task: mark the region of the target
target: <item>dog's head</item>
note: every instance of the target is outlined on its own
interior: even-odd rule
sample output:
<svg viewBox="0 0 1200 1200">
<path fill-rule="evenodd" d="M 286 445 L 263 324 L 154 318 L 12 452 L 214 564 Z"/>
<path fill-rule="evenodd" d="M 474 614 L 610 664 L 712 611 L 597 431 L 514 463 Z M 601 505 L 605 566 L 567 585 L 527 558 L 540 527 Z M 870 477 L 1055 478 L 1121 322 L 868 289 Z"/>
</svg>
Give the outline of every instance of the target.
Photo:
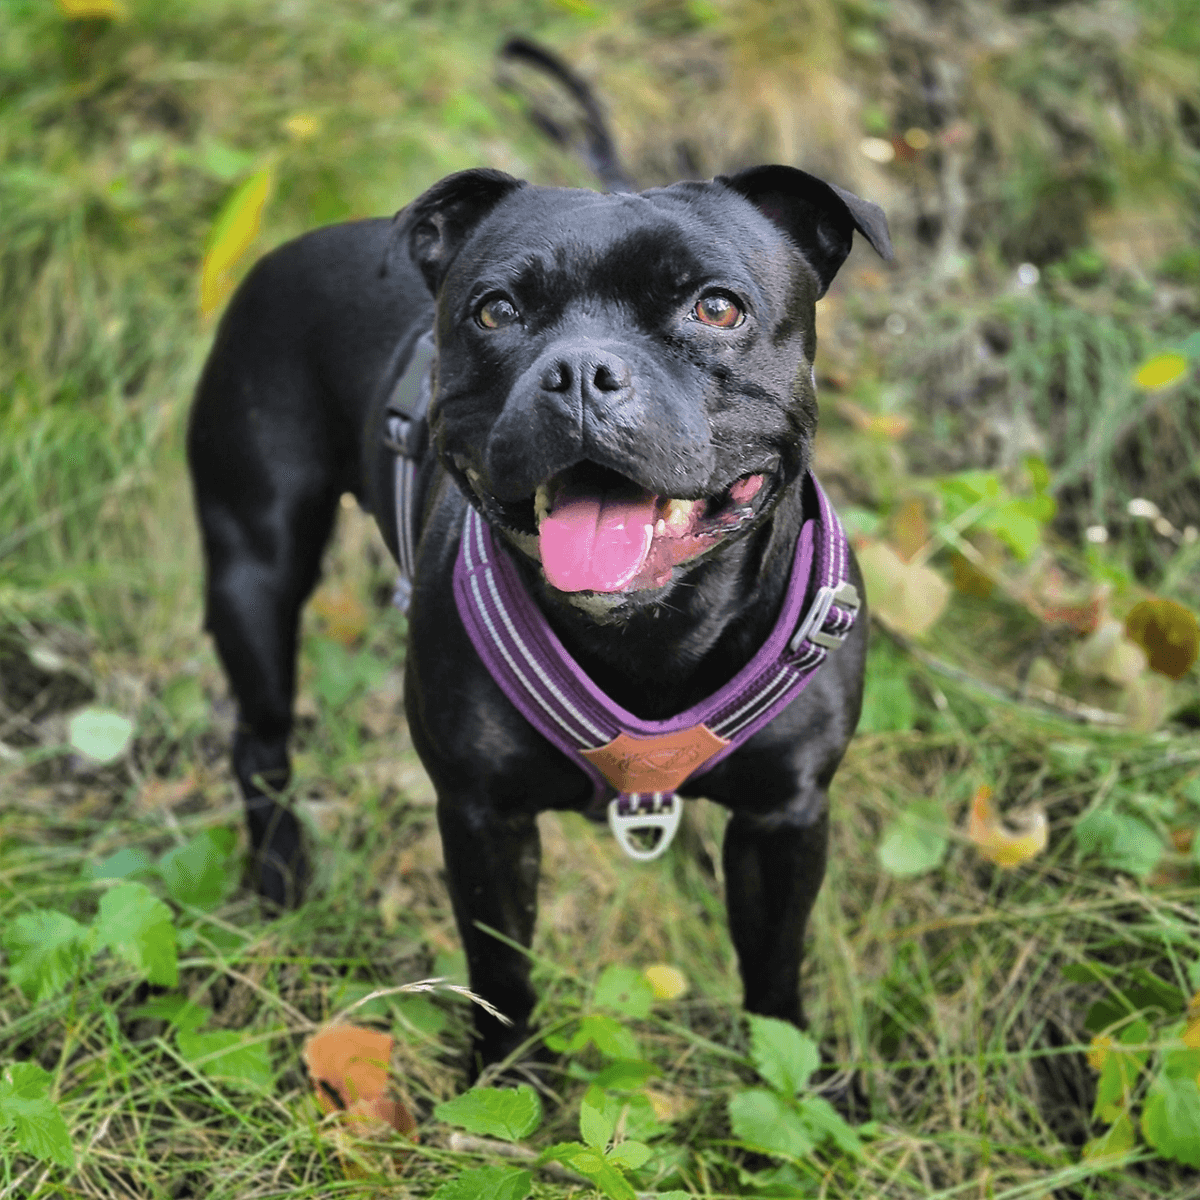
<svg viewBox="0 0 1200 1200">
<path fill-rule="evenodd" d="M 441 460 L 491 524 L 540 563 L 550 585 L 585 607 L 613 610 L 659 598 L 688 566 L 760 523 L 807 467 L 817 414 L 811 367 L 815 351 L 814 306 L 848 255 L 855 229 L 885 258 L 892 257 L 886 222 L 880 208 L 797 169 L 768 165 L 705 183 L 685 182 L 632 195 L 530 186 L 495 170 L 467 171 L 441 181 L 399 214 L 397 231 L 436 299 L 437 376 L 430 423 Z"/>
</svg>

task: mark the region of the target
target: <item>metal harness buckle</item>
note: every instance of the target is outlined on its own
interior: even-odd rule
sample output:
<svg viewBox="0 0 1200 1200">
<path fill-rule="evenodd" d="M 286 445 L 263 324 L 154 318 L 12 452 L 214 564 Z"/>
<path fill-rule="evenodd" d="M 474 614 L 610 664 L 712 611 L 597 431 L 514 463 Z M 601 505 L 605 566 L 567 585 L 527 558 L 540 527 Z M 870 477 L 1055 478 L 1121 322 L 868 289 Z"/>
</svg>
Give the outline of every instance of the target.
<svg viewBox="0 0 1200 1200">
<path fill-rule="evenodd" d="M 616 840 L 624 852 L 635 861 L 644 862 L 653 861 L 665 853 L 672 841 L 681 819 L 683 804 L 673 792 L 623 794 L 610 802 L 608 808 L 608 822 Z M 652 835 L 655 830 L 660 831 L 657 841 L 648 848 L 638 845 L 633 835 L 641 834 Z M 623 802 L 629 802 L 632 812 L 620 812 Z M 649 811 L 641 811 L 642 803 L 649 800 Z"/>
<path fill-rule="evenodd" d="M 793 654 L 798 652 L 802 642 L 806 639 L 816 645 L 828 649 L 840 645 L 847 633 L 826 633 L 822 628 L 834 603 L 856 611 L 860 605 L 859 595 L 853 584 L 844 581 L 836 589 L 825 585 L 818 589 L 811 609 L 789 642 L 789 649 Z"/>
</svg>

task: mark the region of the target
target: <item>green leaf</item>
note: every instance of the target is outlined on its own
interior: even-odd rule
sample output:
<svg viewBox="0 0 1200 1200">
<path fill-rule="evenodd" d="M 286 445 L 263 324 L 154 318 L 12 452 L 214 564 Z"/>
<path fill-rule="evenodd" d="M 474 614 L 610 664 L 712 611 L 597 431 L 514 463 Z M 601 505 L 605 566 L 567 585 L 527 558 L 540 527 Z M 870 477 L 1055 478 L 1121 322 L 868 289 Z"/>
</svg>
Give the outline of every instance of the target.
<svg viewBox="0 0 1200 1200">
<path fill-rule="evenodd" d="M 529 1195 L 532 1184 L 532 1172 L 500 1166 L 494 1167 L 482 1167 L 463 1171 L 459 1176 L 438 1188 L 433 1194 L 432 1200 L 522 1200 Z"/>
<path fill-rule="evenodd" d="M 539 1157 L 539 1163 L 554 1160 L 592 1181 L 611 1200 L 636 1200 L 636 1193 L 619 1169 L 597 1150 L 577 1143 L 560 1143 L 543 1152 Z"/>
<path fill-rule="evenodd" d="M 8 961 L 9 980 L 22 990 L 31 1001 L 40 1002 L 58 994 L 75 975 L 85 954 L 86 929 L 71 917 L 53 910 L 40 909 L 18 915 L 4 931 L 2 942 Z"/>
<path fill-rule="evenodd" d="M 246 1033 L 234 1030 L 221 1030 L 203 1033 L 180 1029 L 176 1039 L 181 1056 L 206 1075 L 245 1088 L 266 1092 L 273 1088 L 275 1080 L 266 1043 L 261 1041 L 246 1042 Z"/>
<path fill-rule="evenodd" d="M 605 969 L 597 983 L 592 999 L 595 1008 L 604 1008 L 628 1018 L 643 1019 L 649 1016 L 654 1002 L 653 989 L 641 971 L 631 967 L 612 963 Z"/>
<path fill-rule="evenodd" d="M 1122 1031 L 1117 1043 L 1109 1048 L 1098 1080 L 1093 1115 L 1111 1123 L 1123 1111 L 1128 1110 L 1132 1094 L 1138 1078 L 1148 1058 L 1148 1052 L 1144 1050 L 1130 1051 L 1124 1047 L 1144 1044 L 1149 1036 L 1149 1028 L 1145 1021 L 1138 1020 L 1133 1022 Z"/>
<path fill-rule="evenodd" d="M 333 639 L 325 637 L 315 637 L 308 642 L 307 651 L 315 666 L 314 686 L 318 698 L 327 709 L 334 710 L 342 708 L 354 698 L 379 683 L 387 672 L 387 665 L 366 650 L 352 651 Z"/>
<path fill-rule="evenodd" d="M 577 1029 L 561 1050 L 573 1055 L 591 1043 L 595 1045 L 598 1051 L 614 1059 L 641 1061 L 640 1047 L 635 1036 L 620 1021 L 603 1014 L 591 1014 L 582 1018 Z"/>
<path fill-rule="evenodd" d="M 751 1057 L 760 1075 L 775 1089 L 790 1098 L 803 1088 L 820 1063 L 819 1049 L 812 1040 L 789 1022 L 774 1018 L 748 1015 L 751 1034 Z"/>
<path fill-rule="evenodd" d="M 110 763 L 120 758 L 126 751 L 133 737 L 134 724 L 130 719 L 115 711 L 96 707 L 89 707 L 78 711 L 68 720 L 68 743 L 72 749 L 99 764 Z"/>
<path fill-rule="evenodd" d="M 582 1099 L 580 1111 L 580 1130 L 583 1141 L 589 1146 L 603 1150 L 611 1139 L 615 1129 L 615 1120 L 605 1113 L 603 1103 L 603 1094 L 590 1092 Z"/>
<path fill-rule="evenodd" d="M 91 880 L 128 878 L 143 873 L 150 874 L 153 870 L 153 859 L 147 851 L 139 847 L 124 847 L 96 864 L 88 864 L 84 871 L 85 877 Z"/>
<path fill-rule="evenodd" d="M 202 831 L 184 845 L 176 847 L 164 854 L 157 865 L 169 895 L 178 903 L 207 910 L 217 906 L 234 886 L 236 866 L 232 856 L 237 840 L 237 834 L 230 828 L 224 827 Z"/>
<path fill-rule="evenodd" d="M 948 848 L 947 821 L 943 807 L 935 801 L 918 801 L 909 805 L 896 820 L 886 827 L 878 852 L 881 864 L 890 874 L 900 877 L 911 877 L 926 873 L 940 865 Z"/>
<path fill-rule="evenodd" d="M 805 1096 L 800 1102 L 800 1115 L 803 1123 L 818 1143 L 828 1138 L 845 1153 L 855 1158 L 863 1157 L 863 1146 L 855 1130 L 836 1111 L 829 1102 L 821 1096 Z"/>
<path fill-rule="evenodd" d="M 1138 817 L 1106 808 L 1098 808 L 1087 814 L 1075 824 L 1074 835 L 1083 853 L 1097 855 L 1105 866 L 1128 873 L 1141 880 L 1154 869 L 1164 849 L 1163 843 L 1154 828 Z"/>
<path fill-rule="evenodd" d="M 41 1160 L 48 1160 L 68 1169 L 74 1168 L 75 1162 L 69 1130 L 58 1106 L 49 1096 L 52 1076 L 36 1063 L 22 1062 L 9 1065 L 0 1078 L 0 1129 L 12 1129 L 21 1152 Z"/>
<path fill-rule="evenodd" d="M 171 910 L 141 883 L 131 882 L 114 888 L 102 897 L 93 927 L 100 942 L 143 974 L 149 982 L 174 987 L 177 982 L 175 936 Z"/>
<path fill-rule="evenodd" d="M 641 1142 L 631 1139 L 622 1142 L 612 1148 L 606 1156 L 608 1160 L 627 1170 L 636 1170 L 643 1166 L 650 1158 L 652 1154 L 650 1147 Z"/>
<path fill-rule="evenodd" d="M 777 1092 L 764 1089 L 750 1089 L 733 1095 L 727 1104 L 732 1130 L 738 1139 L 755 1149 L 800 1158 L 810 1153 L 814 1146 L 814 1141 L 794 1105 Z"/>
<path fill-rule="evenodd" d="M 143 1019 L 160 1019 L 182 1031 L 193 1032 L 205 1024 L 213 1012 L 206 1006 L 197 1004 L 182 994 L 155 996 L 131 1012 L 130 1016 Z"/>
<path fill-rule="evenodd" d="M 642 1087 L 649 1079 L 662 1075 L 662 1070 L 654 1064 L 648 1062 L 632 1060 L 619 1060 L 608 1065 L 592 1078 L 592 1086 L 602 1089 L 631 1090 Z"/>
<path fill-rule="evenodd" d="M 527 1137 L 537 1129 L 542 1120 L 542 1107 L 536 1091 L 527 1084 L 514 1089 L 484 1088 L 476 1087 L 459 1096 L 435 1106 L 434 1114 L 438 1119 L 479 1135 L 496 1137 L 506 1141 L 515 1142 Z"/>
<path fill-rule="evenodd" d="M 1188 1077 L 1162 1074 L 1152 1082 L 1142 1113 L 1141 1127 L 1148 1143 L 1161 1155 L 1194 1167 L 1200 1167 L 1200 1092 L 1195 1075 L 1200 1069 L 1200 1052 L 1193 1051 L 1192 1076 Z"/>
</svg>

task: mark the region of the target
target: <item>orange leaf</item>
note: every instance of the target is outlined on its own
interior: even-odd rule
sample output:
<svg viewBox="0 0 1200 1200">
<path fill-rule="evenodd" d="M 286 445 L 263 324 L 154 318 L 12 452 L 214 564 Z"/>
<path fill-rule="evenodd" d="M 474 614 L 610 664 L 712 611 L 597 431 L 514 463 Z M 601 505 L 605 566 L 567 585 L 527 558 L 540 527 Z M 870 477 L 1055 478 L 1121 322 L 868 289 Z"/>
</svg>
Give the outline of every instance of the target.
<svg viewBox="0 0 1200 1200">
<path fill-rule="evenodd" d="M 1180 679 L 1190 668 L 1200 652 L 1200 625 L 1192 612 L 1183 606 L 1169 599 L 1153 599 L 1140 602 L 1130 611 L 1125 624 L 1126 636 L 1146 651 L 1150 669 L 1173 679 Z"/>
<path fill-rule="evenodd" d="M 393 1043 L 391 1036 L 377 1031 L 348 1024 L 334 1024 L 311 1036 L 304 1044 L 302 1056 L 313 1083 L 317 1102 L 325 1113 L 341 1112 L 345 1119 L 363 1123 L 367 1128 L 380 1122 L 403 1134 L 411 1136 L 417 1124 L 402 1102 L 388 1094 L 388 1069 Z"/>
<path fill-rule="evenodd" d="M 1044 811 L 1039 807 L 1033 807 L 1022 812 L 1008 814 L 1008 820 L 1015 830 L 1006 829 L 991 804 L 991 788 L 985 784 L 978 787 L 973 797 L 967 825 L 967 835 L 976 846 L 983 857 L 1004 869 L 1012 869 L 1026 862 L 1044 850 L 1048 839 L 1048 822 Z"/>
</svg>

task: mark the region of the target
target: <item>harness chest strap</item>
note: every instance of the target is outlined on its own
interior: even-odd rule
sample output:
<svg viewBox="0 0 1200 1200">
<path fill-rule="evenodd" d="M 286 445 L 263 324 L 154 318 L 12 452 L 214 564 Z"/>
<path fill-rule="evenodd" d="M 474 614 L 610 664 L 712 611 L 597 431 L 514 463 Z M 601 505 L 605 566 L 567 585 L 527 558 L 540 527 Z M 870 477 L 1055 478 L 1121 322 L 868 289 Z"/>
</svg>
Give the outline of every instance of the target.
<svg viewBox="0 0 1200 1200">
<path fill-rule="evenodd" d="M 830 650 L 841 643 L 854 625 L 860 601 L 848 577 L 848 546 L 842 525 L 812 473 L 806 480 L 817 500 L 818 516 L 804 524 L 797 545 L 788 591 L 773 631 L 753 659 L 723 688 L 683 713 L 663 721 L 646 721 L 622 708 L 601 691 L 570 656 L 528 594 L 508 556 L 474 508 L 467 511 L 453 582 L 458 611 L 479 655 L 503 691 L 529 722 L 591 777 L 597 802 L 609 798 L 609 823 L 622 848 L 633 858 L 646 861 L 664 853 L 677 827 L 682 807 L 674 791 L 686 780 L 705 773 L 761 729 L 808 685 Z M 817 582 L 813 603 L 803 611 L 810 580 Z M 638 834 L 658 839 L 646 847 Z"/>
</svg>

